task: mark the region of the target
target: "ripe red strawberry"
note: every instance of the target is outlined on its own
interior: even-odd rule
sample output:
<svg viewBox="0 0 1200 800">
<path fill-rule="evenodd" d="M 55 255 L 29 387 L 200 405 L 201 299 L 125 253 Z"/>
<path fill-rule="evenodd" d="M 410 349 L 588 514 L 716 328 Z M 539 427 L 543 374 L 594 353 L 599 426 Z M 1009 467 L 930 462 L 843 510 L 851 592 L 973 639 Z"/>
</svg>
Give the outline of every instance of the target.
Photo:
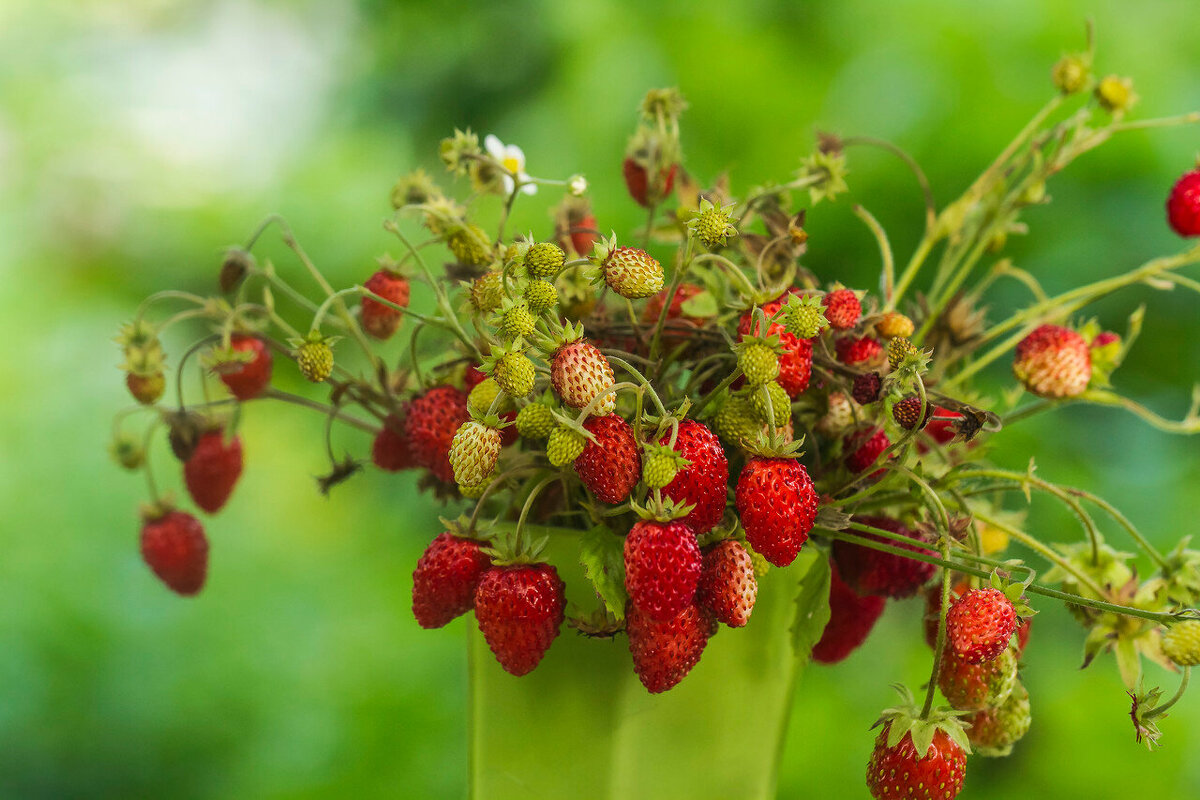
<svg viewBox="0 0 1200 800">
<path fill-rule="evenodd" d="M 879 456 L 891 443 L 883 428 L 869 428 L 847 435 L 844 440 L 843 449 L 847 468 L 853 473 L 857 474 L 871 467 Z M 871 477 L 876 477 L 885 471 L 881 468 L 873 472 Z"/>
<path fill-rule="evenodd" d="M 679 424 L 674 449 L 691 464 L 678 470 L 673 480 L 662 489 L 662 496 L 681 504 L 690 504 L 695 507 L 682 519 L 698 535 L 705 535 L 721 522 L 726 508 L 727 488 L 729 474 L 726 456 L 716 435 L 702 423 L 688 420 Z M 669 432 L 658 441 L 666 445 L 670 440 Z"/>
<path fill-rule="evenodd" d="M 824 314 L 833 329 L 840 330 L 846 330 L 854 327 L 858 322 L 861 316 L 862 310 L 861 302 L 855 293 L 849 289 L 838 289 L 827 294 L 824 299 Z"/>
<path fill-rule="evenodd" d="M 924 433 L 932 438 L 939 444 L 948 444 L 956 434 L 956 420 L 960 420 L 964 417 L 960 413 L 935 405 L 933 411 L 933 417 L 948 417 L 952 419 L 931 419 L 926 426 Z"/>
<path fill-rule="evenodd" d="M 875 800 L 953 800 L 961 790 L 965 775 L 966 753 L 945 731 L 939 729 L 934 732 L 932 742 L 923 754 L 918 754 L 910 733 L 906 733 L 899 743 L 889 747 L 887 742 L 892 722 L 886 722 L 877 737 L 867 771 L 867 787 Z"/>
<path fill-rule="evenodd" d="M 677 685 L 698 662 L 709 638 L 717 625 L 707 611 L 693 603 L 688 604 L 678 615 L 664 622 L 654 621 L 631 602 L 626 604 L 626 630 L 635 671 L 649 693 L 661 693 Z"/>
<path fill-rule="evenodd" d="M 855 376 L 853 383 L 852 393 L 853 399 L 861 405 L 865 405 L 874 402 L 879 399 L 882 383 L 880 375 L 876 372 L 869 372 Z"/>
<path fill-rule="evenodd" d="M 582 482 L 600 501 L 614 505 L 623 502 L 640 479 L 641 469 L 641 452 L 630 426 L 624 419 L 614 413 L 603 417 L 590 416 L 582 426 L 595 437 L 596 441 L 587 440 L 582 453 L 574 460 L 574 467 Z"/>
<path fill-rule="evenodd" d="M 839 540 L 834 542 L 833 555 L 842 578 L 859 594 L 903 598 L 912 596 L 931 578 L 936 568 L 933 564 L 873 549 L 865 546 Z M 902 535 L 914 541 L 911 545 L 868 533 L 854 532 L 863 537 L 916 552 L 934 555 L 933 551 L 921 546 L 927 542 L 921 536 L 894 520 L 883 517 L 855 517 L 856 522 Z"/>
<path fill-rule="evenodd" d="M 842 580 L 835 563 L 831 561 L 830 618 L 821 638 L 812 651 L 812 659 L 820 663 L 831 664 L 844 660 L 865 641 L 885 607 L 886 599 L 875 595 L 860 595 Z"/>
<path fill-rule="evenodd" d="M 241 334 L 232 334 L 229 347 L 233 350 L 252 354 L 252 360 L 224 366 L 218 372 L 220 379 L 237 399 L 244 401 L 259 396 L 270 382 L 273 361 L 272 354 L 263 340 L 256 336 Z"/>
<path fill-rule="evenodd" d="M 209 547 L 202 525 L 194 516 L 177 510 L 169 510 L 159 516 L 147 516 L 144 520 L 140 536 L 140 546 L 143 559 L 159 579 L 172 590 L 183 596 L 195 595 L 203 587 L 206 577 Z"/>
<path fill-rule="evenodd" d="M 484 574 L 491 566 L 490 558 L 483 553 L 480 541 L 459 537 L 445 531 L 433 540 L 420 558 L 413 574 L 412 607 L 414 616 L 421 627 L 429 629 L 441 627 L 474 607 L 476 590 Z"/>
<path fill-rule="evenodd" d="M 361 318 L 363 329 L 374 338 L 385 340 L 391 337 L 397 330 L 402 320 L 402 312 L 370 297 L 363 297 L 361 305 Z M 385 267 L 377 271 L 364 283 L 364 287 L 375 294 L 398 305 L 407 307 L 410 299 L 409 281 L 406 277 Z"/>
<path fill-rule="evenodd" d="M 646 168 L 630 157 L 626 157 L 623 162 L 622 169 L 626 185 L 631 197 L 640 205 L 647 208 L 651 205 L 649 178 Z M 673 164 L 660 171 L 660 185 L 662 198 L 669 196 L 673 188 L 677 169 L 677 165 Z"/>
<path fill-rule="evenodd" d="M 1028 643 L 1031 630 L 1032 618 L 1022 618 L 1018 620 L 1016 629 L 1017 637 L 1017 655 L 1020 656 L 1024 651 Z"/>
<path fill-rule="evenodd" d="M 885 359 L 885 350 L 877 340 L 868 336 L 861 337 L 845 336 L 837 340 L 835 347 L 837 358 L 844 364 L 851 366 L 872 367 L 881 365 Z"/>
<path fill-rule="evenodd" d="M 1173 187 L 1167 202 L 1168 221 L 1172 229 L 1179 235 L 1185 237 L 1200 236 L 1200 169 L 1195 169 L 1184 174 Z"/>
<path fill-rule="evenodd" d="M 766 337 L 778 335 L 783 351 L 779 358 L 779 374 L 776 380 L 793 399 L 799 396 L 808 386 L 811 375 L 813 345 L 811 339 L 800 339 L 789 333 L 781 322 L 773 322 L 767 325 Z M 801 289 L 793 287 L 779 297 L 761 306 L 764 315 L 769 318 L 776 314 L 787 302 L 791 294 L 804 295 Z M 748 312 L 741 317 L 738 327 L 739 340 L 748 335 L 761 335 L 754 321 L 752 312 Z"/>
<path fill-rule="evenodd" d="M 214 430 L 202 434 L 184 465 L 184 476 L 187 489 L 195 504 L 207 513 L 214 513 L 224 506 L 236 485 L 243 468 L 243 453 L 240 438 L 235 436 L 226 444 L 224 431 Z"/>
<path fill-rule="evenodd" d="M 654 621 L 669 621 L 694 599 L 702 565 L 702 557 L 694 532 L 680 520 L 665 522 L 653 520 L 639 520 L 633 526 L 624 543 L 624 561 L 626 573 L 626 587 L 631 603 Z"/>
<path fill-rule="evenodd" d="M 1017 614 L 1012 602 L 999 590 L 990 587 L 967 592 L 950 607 L 947 614 L 947 628 L 948 642 L 959 659 L 969 664 L 978 664 L 994 659 L 1008 646 L 1017 623 Z"/>
<path fill-rule="evenodd" d="M 564 344 L 555 350 L 551 359 L 551 381 L 555 391 L 566 405 L 572 408 L 581 409 L 587 406 L 595 396 L 610 388 L 614 382 L 614 374 L 608 359 L 593 345 L 581 339 Z M 595 415 L 602 416 L 611 412 L 615 406 L 615 397 L 610 393 L 595 411 Z"/>
<path fill-rule="evenodd" d="M 1091 378 L 1091 358 L 1087 343 L 1080 334 L 1067 328 L 1054 325 L 1042 325 L 1025 337 L 1016 347 L 1013 368 L 1014 375 L 1031 392 L 1041 397 L 1050 398 L 1074 397 L 1085 391 Z"/>
<path fill-rule="evenodd" d="M 372 461 L 378 467 L 386 471 L 398 471 L 416 466 L 407 437 L 403 420 L 393 414 L 386 417 L 382 430 L 376 436 L 372 445 Z"/>
<path fill-rule="evenodd" d="M 792 563 L 808 536 L 817 515 L 818 496 L 805 467 L 794 459 L 756 456 L 748 460 L 739 477 L 735 491 L 735 503 L 749 545 L 773 565 L 783 567 Z"/>
<path fill-rule="evenodd" d="M 413 459 L 416 464 L 432 471 L 437 478 L 448 483 L 454 480 L 453 470 L 449 460 L 449 452 L 453 438 L 459 427 L 469 419 L 465 394 L 451 386 L 444 385 L 431 388 L 411 401 L 405 418 L 404 429 Z"/>
<path fill-rule="evenodd" d="M 741 627 L 747 624 L 757 598 L 757 582 L 751 557 L 743 545 L 737 539 L 726 539 L 706 549 L 696 595 L 697 603 L 712 612 L 717 620 L 731 627 Z"/>
<path fill-rule="evenodd" d="M 1018 666 L 1017 657 L 1013 648 L 1007 648 L 996 658 L 980 664 L 968 664 L 957 658 L 952 649 L 947 648 L 943 654 L 938 676 L 938 687 L 953 708 L 964 710 L 975 710 L 1004 703 L 1017 683 Z"/>
<path fill-rule="evenodd" d="M 498 662 L 509 673 L 518 676 L 527 674 L 537 666 L 558 634 L 565 615 L 565 602 L 564 586 L 555 568 L 547 563 L 491 567 L 485 572 L 475 592 L 474 608 L 479 627 Z"/>
</svg>

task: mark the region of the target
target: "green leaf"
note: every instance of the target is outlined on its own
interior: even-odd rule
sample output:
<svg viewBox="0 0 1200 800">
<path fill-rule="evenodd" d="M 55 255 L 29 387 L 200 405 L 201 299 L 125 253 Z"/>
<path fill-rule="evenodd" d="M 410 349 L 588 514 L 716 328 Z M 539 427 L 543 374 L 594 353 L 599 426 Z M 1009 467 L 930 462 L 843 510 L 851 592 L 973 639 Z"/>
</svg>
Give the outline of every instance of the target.
<svg viewBox="0 0 1200 800">
<path fill-rule="evenodd" d="M 1141 681 L 1141 659 L 1135 642 L 1132 638 L 1122 636 L 1117 641 L 1115 649 L 1116 658 L 1123 682 L 1129 691 L 1136 691 Z"/>
<path fill-rule="evenodd" d="M 796 601 L 796 615 L 791 632 L 794 653 L 797 659 L 806 663 L 811 657 L 812 649 L 819 640 L 830 618 L 829 599 L 831 580 L 831 573 L 828 559 L 825 553 L 811 544 L 799 554 L 791 569 L 801 575 Z"/>
<path fill-rule="evenodd" d="M 716 316 L 719 312 L 719 306 L 715 296 L 710 291 L 702 291 L 684 301 L 680 307 L 682 312 L 685 316 L 699 318 L 707 318 Z"/>
<path fill-rule="evenodd" d="M 580 563 L 584 567 L 585 573 L 608 610 L 612 614 L 619 620 L 623 620 L 626 600 L 623 548 L 623 539 L 604 526 L 596 526 L 582 535 L 580 546 Z"/>
</svg>

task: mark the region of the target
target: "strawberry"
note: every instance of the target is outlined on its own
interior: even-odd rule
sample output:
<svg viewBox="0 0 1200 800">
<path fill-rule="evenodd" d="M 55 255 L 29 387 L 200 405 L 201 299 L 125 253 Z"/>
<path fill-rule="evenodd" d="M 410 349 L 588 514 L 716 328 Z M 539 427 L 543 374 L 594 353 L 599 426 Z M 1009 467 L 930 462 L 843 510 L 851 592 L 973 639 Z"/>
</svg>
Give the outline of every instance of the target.
<svg viewBox="0 0 1200 800">
<path fill-rule="evenodd" d="M 892 410 L 893 418 L 900 427 L 910 431 L 915 427 L 922 429 L 926 426 L 934 411 L 933 403 L 926 403 L 924 416 L 921 412 L 922 401 L 918 396 L 910 395 L 895 403 Z"/>
<path fill-rule="evenodd" d="M 990 661 L 979 664 L 967 664 L 957 657 L 951 648 L 945 648 L 938 674 L 938 687 L 953 708 L 967 710 L 975 710 L 998 705 L 1006 700 L 1016 685 L 1018 666 L 1016 653 L 1011 647 L 1003 650 L 999 656 Z"/>
<path fill-rule="evenodd" d="M 827 294 L 824 299 L 824 316 L 829 322 L 831 327 L 836 330 L 847 330 L 856 326 L 862 314 L 861 301 L 851 289 L 838 289 Z"/>
<path fill-rule="evenodd" d="M 559 246 L 564 250 L 572 250 L 576 256 L 587 257 L 599 237 L 597 230 L 597 221 L 587 200 L 583 198 L 567 197 L 556 214 L 555 233 Z"/>
<path fill-rule="evenodd" d="M 897 337 L 911 337 L 915 330 L 915 325 L 910 318 L 898 312 L 891 311 L 883 313 L 875 324 L 875 331 L 878 336 L 889 339 Z"/>
<path fill-rule="evenodd" d="M 458 429 L 469 418 L 465 394 L 451 386 L 442 385 L 431 388 L 411 401 L 404 421 L 404 431 L 408 439 L 413 461 L 419 466 L 431 470 L 436 477 L 445 482 L 453 482 L 454 474 L 449 459 L 451 444 Z"/>
<path fill-rule="evenodd" d="M 595 346 L 583 340 L 576 340 L 564 344 L 555 350 L 551 358 L 551 381 L 555 391 L 567 406 L 577 409 L 585 408 L 595 397 L 614 385 L 614 375 L 611 365 Z M 615 398 L 610 392 L 593 412 L 600 416 L 610 413 L 615 406 Z"/>
<path fill-rule="evenodd" d="M 793 400 L 808 387 L 811 374 L 812 362 L 812 340 L 799 338 L 788 332 L 783 324 L 776 322 L 769 323 L 765 334 L 758 331 L 752 310 L 741 316 L 738 327 L 739 339 L 749 335 L 778 336 L 783 352 L 779 359 L 779 374 L 776 380 Z M 801 294 L 801 289 L 793 288 L 778 297 L 762 305 L 762 312 L 768 320 L 785 305 L 792 294 Z"/>
<path fill-rule="evenodd" d="M 457 484 L 470 487 L 480 485 L 494 472 L 502 446 L 500 430 L 496 428 L 479 421 L 472 419 L 462 423 L 453 437 L 448 457 Z"/>
<path fill-rule="evenodd" d="M 238 400 L 244 401 L 260 396 L 270 382 L 273 358 L 264 341 L 259 337 L 245 334 L 235 333 L 230 338 L 230 350 L 251 354 L 250 361 L 237 361 L 222 366 L 218 371 L 219 378 Z"/>
<path fill-rule="evenodd" d="M 547 458 L 552 466 L 561 467 L 574 462 L 582 453 L 588 441 L 586 437 L 574 428 L 563 424 L 555 424 L 547 438 Z"/>
<path fill-rule="evenodd" d="M 965 775 L 966 755 L 962 747 L 940 728 L 934 731 L 931 742 L 923 753 L 918 753 L 911 733 L 907 731 L 897 743 L 889 745 L 889 736 L 893 722 L 887 721 L 877 736 L 867 772 L 868 789 L 875 800 L 953 800 L 961 790 Z"/>
<path fill-rule="evenodd" d="M 533 279 L 527 283 L 523 293 L 523 297 L 530 312 L 536 316 L 543 314 L 558 303 L 558 291 L 553 283 L 544 279 Z"/>
<path fill-rule="evenodd" d="M 845 659 L 865 641 L 885 607 L 886 599 L 875 595 L 860 595 L 842 579 L 835 564 L 831 560 L 830 613 L 830 618 L 817 644 L 813 647 L 812 658 L 819 663 L 830 664 L 837 663 Z"/>
<path fill-rule="evenodd" d="M 405 430 L 404 420 L 393 414 L 386 418 L 382 429 L 376 436 L 372 445 L 372 461 L 378 468 L 391 472 L 398 471 L 416 466 Z"/>
<path fill-rule="evenodd" d="M 743 341 L 738 347 L 737 356 L 738 365 L 746 379 L 746 383 L 753 387 L 761 386 L 770 382 L 774 382 L 779 373 L 779 359 L 774 349 L 762 339 L 750 338 Z"/>
<path fill-rule="evenodd" d="M 469 364 L 464 371 L 463 376 L 464 391 L 469 395 L 472 390 L 479 384 L 486 380 L 488 376 L 481 370 L 477 364 Z"/>
<path fill-rule="evenodd" d="M 936 568 L 932 564 L 873 549 L 865 546 L 839 540 L 833 544 L 833 555 L 842 578 L 859 594 L 885 596 L 899 599 L 912 596 L 931 578 Z M 854 518 L 856 522 L 902 535 L 913 540 L 913 544 L 902 543 L 873 534 L 855 532 L 860 536 L 911 551 L 934 555 L 932 551 L 919 545 L 926 544 L 926 540 L 897 521 L 888 518 L 867 516 Z"/>
<path fill-rule="evenodd" d="M 697 603 L 713 613 L 717 620 L 731 627 L 741 627 L 746 625 L 751 614 L 757 597 L 757 582 L 751 557 L 743 545 L 737 539 L 725 539 L 705 550 L 696 597 Z"/>
<path fill-rule="evenodd" d="M 630 426 L 624 419 L 614 413 L 603 417 L 590 416 L 582 426 L 595 437 L 595 441 L 587 440 L 581 453 L 574 461 L 574 468 L 584 485 L 602 502 L 616 505 L 624 501 L 638 482 L 641 474 L 641 453 Z"/>
<path fill-rule="evenodd" d="M 537 279 L 550 279 L 557 275 L 563 268 L 565 261 L 565 252 L 557 245 L 548 241 L 531 245 L 525 255 L 525 266 L 530 277 Z"/>
<path fill-rule="evenodd" d="M 643 250 L 625 246 L 611 246 L 611 249 L 603 248 L 599 249 L 594 257 L 599 266 L 606 284 L 621 297 L 632 299 L 644 298 L 653 295 L 662 289 L 664 280 L 663 268 L 659 262 Z"/>
<path fill-rule="evenodd" d="M 1039 327 L 1022 339 L 1016 348 L 1013 366 L 1013 374 L 1031 392 L 1041 397 L 1050 398 L 1074 397 L 1085 391 L 1091 378 L 1092 367 L 1088 345 L 1080 334 L 1065 327 L 1047 324 Z"/>
<path fill-rule="evenodd" d="M 363 329 L 374 338 L 384 340 L 390 338 L 397 330 L 402 320 L 402 311 L 365 296 L 361 303 L 361 320 Z M 396 305 L 408 307 L 410 298 L 410 290 L 408 278 L 385 267 L 375 272 L 364 284 L 364 288 Z"/>
<path fill-rule="evenodd" d="M 625 182 L 630 195 L 639 205 L 648 208 L 656 201 L 669 196 L 673 188 L 677 169 L 677 165 L 673 164 L 660 170 L 658 183 L 658 187 L 651 187 L 649 177 L 646 168 L 631 157 L 626 157 L 622 164 L 622 170 Z"/>
<path fill-rule="evenodd" d="M 134 372 L 127 372 L 125 381 L 130 394 L 140 403 L 144 405 L 152 405 L 160 399 L 165 389 L 165 377 L 163 372 L 158 371 L 148 374 L 141 374 Z"/>
<path fill-rule="evenodd" d="M 552 565 L 540 563 L 491 567 L 485 572 L 475 592 L 474 607 L 478 625 L 495 657 L 505 670 L 515 676 L 525 675 L 536 667 L 558 634 L 565 615 L 565 596 L 563 583 Z"/>
<path fill-rule="evenodd" d="M 1200 169 L 1195 169 L 1183 174 L 1173 187 L 1167 202 L 1167 212 L 1170 226 L 1179 236 L 1188 237 L 1200 236 Z"/>
<path fill-rule="evenodd" d="M 472 281 L 469 291 L 469 299 L 472 306 L 477 312 L 485 314 L 499 309 L 504 299 L 501 272 L 493 270 L 485 273 Z"/>
<path fill-rule="evenodd" d="M 627 591 L 632 604 L 654 621 L 665 622 L 679 614 L 694 599 L 702 565 L 702 557 L 694 532 L 679 519 L 665 522 L 649 519 L 636 522 L 625 539 L 624 558 Z"/>
<path fill-rule="evenodd" d="M 876 372 L 869 372 L 855 376 L 851 393 L 854 400 L 860 404 L 864 405 L 874 402 L 879 399 L 882 382 L 880 375 Z"/>
<path fill-rule="evenodd" d="M 166 510 L 160 514 L 156 512 L 145 517 L 140 536 L 140 546 L 143 559 L 159 579 L 172 590 L 183 596 L 191 596 L 199 592 L 205 583 L 207 568 L 209 545 L 201 523 L 192 515 L 176 510 Z"/>
<path fill-rule="evenodd" d="M 195 504 L 207 513 L 214 513 L 224 506 L 238 481 L 243 467 L 243 455 L 240 437 L 234 436 L 227 444 L 222 430 L 213 430 L 204 433 L 200 436 L 190 456 L 184 463 L 184 476 L 187 489 Z"/>
<path fill-rule="evenodd" d="M 721 522 L 726 507 L 728 476 L 728 462 L 718 439 L 711 430 L 701 423 L 688 420 L 679 424 L 674 447 L 675 452 L 691 463 L 678 469 L 673 480 L 662 489 L 662 496 L 679 504 L 695 506 L 682 520 L 698 535 L 705 535 Z M 668 445 L 670 437 L 669 432 L 659 439 L 659 444 Z"/>
<path fill-rule="evenodd" d="M 502 350 L 494 365 L 493 375 L 499 388 L 510 397 L 521 398 L 528 396 L 533 390 L 535 382 L 535 368 L 532 362 L 524 352 L 519 350 Z"/>
<path fill-rule="evenodd" d="M 318 383 L 323 382 L 329 378 L 333 371 L 335 361 L 330 342 L 318 332 L 309 332 L 308 338 L 294 342 L 295 350 L 294 354 L 299 370 L 304 377 L 311 382 Z"/>
<path fill-rule="evenodd" d="M 805 467 L 793 458 L 755 456 L 748 460 L 739 477 L 735 491 L 735 504 L 750 546 L 775 566 L 787 566 L 793 561 L 807 538 L 817 515 L 818 496 Z"/>
<path fill-rule="evenodd" d="M 999 590 L 990 587 L 968 591 L 960 597 L 947 611 L 947 630 L 948 642 L 958 658 L 968 664 L 979 664 L 996 658 L 1008 645 L 1017 624 L 1017 614 L 1012 602 Z"/>
<path fill-rule="evenodd" d="M 715 630 L 715 622 L 708 612 L 692 602 L 674 617 L 666 621 L 655 621 L 630 602 L 626 606 L 626 629 L 635 672 L 649 693 L 661 693 L 677 685 L 698 662 L 709 638 Z"/>
<path fill-rule="evenodd" d="M 861 337 L 845 336 L 836 340 L 835 349 L 838 360 L 849 366 L 860 366 L 864 368 L 872 368 L 882 365 L 885 357 L 884 348 L 877 340 L 868 336 Z"/>
<path fill-rule="evenodd" d="M 1031 715 L 1029 693 L 1019 681 L 1008 698 L 1000 705 L 980 710 L 964 720 L 970 724 L 967 730 L 974 754 L 989 757 L 1002 757 L 1010 754 L 1015 743 L 1027 733 L 1031 725 Z"/>
<path fill-rule="evenodd" d="M 515 419 L 515 429 L 521 437 L 533 440 L 540 440 L 548 438 L 556 423 L 551 408 L 543 402 L 532 402 L 522 408 L 518 413 Z"/>
<path fill-rule="evenodd" d="M 441 627 L 474 607 L 476 589 L 491 564 L 479 541 L 456 536 L 449 532 L 443 532 L 432 541 L 420 558 L 413 574 L 412 605 L 413 614 L 420 626 L 427 629 Z"/>
<path fill-rule="evenodd" d="M 891 443 L 884 429 L 875 427 L 864 429 L 850 434 L 845 437 L 843 444 L 846 466 L 851 472 L 856 474 L 864 471 L 872 466 Z M 882 468 L 874 471 L 870 477 L 879 476 L 884 471 Z"/>
<path fill-rule="evenodd" d="M 1162 649 L 1164 654 L 1176 664 L 1183 667 L 1200 666 L 1200 621 L 1192 620 L 1188 620 L 1174 624 L 1162 638 Z"/>
</svg>

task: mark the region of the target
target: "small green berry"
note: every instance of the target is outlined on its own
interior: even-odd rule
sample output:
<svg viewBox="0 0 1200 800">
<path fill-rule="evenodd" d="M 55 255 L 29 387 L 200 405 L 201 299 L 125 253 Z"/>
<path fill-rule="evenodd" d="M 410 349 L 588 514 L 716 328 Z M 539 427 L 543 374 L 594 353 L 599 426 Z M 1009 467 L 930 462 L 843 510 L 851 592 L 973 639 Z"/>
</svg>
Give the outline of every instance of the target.
<svg viewBox="0 0 1200 800">
<path fill-rule="evenodd" d="M 1183 667 L 1200 666 L 1200 621 L 1190 620 L 1174 624 L 1162 638 L 1162 652 L 1176 664 Z"/>
<path fill-rule="evenodd" d="M 785 329 L 792 335 L 802 339 L 812 339 L 819 335 L 822 330 L 830 326 L 828 319 L 824 316 L 824 308 L 820 299 L 813 294 L 802 298 L 795 297 L 789 298 L 783 321 Z"/>
<path fill-rule="evenodd" d="M 501 284 L 501 274 L 497 271 L 490 271 L 472 281 L 470 292 L 471 305 L 480 313 L 488 313 L 499 308 L 503 300 L 503 292 Z"/>
<path fill-rule="evenodd" d="M 306 379 L 315 383 L 323 382 L 329 378 L 332 373 L 334 365 L 334 357 L 329 341 L 314 331 L 296 347 L 295 356 L 299 370 Z"/>
<path fill-rule="evenodd" d="M 770 346 L 761 342 L 751 342 L 740 348 L 738 355 L 738 365 L 745 376 L 747 383 L 754 388 L 775 380 L 779 373 L 780 366 L 778 356 Z"/>
<path fill-rule="evenodd" d="M 468 224 L 454 231 L 446 240 L 449 248 L 459 262 L 471 266 L 485 266 L 491 262 L 491 246 L 490 239 L 484 230 L 475 224 Z"/>
<path fill-rule="evenodd" d="M 524 298 L 531 313 L 539 315 L 553 307 L 557 302 L 558 297 L 556 287 L 550 281 L 542 279 L 531 280 L 525 287 Z"/>
<path fill-rule="evenodd" d="M 758 418 L 761 422 L 778 426 L 786 425 L 791 420 L 791 400 L 789 395 L 777 382 L 771 381 L 753 390 L 750 394 L 750 401 Z M 774 419 L 773 424 L 768 412 L 768 393 L 770 397 L 770 409 L 774 411 Z"/>
<path fill-rule="evenodd" d="M 536 318 L 531 314 L 527 305 L 522 301 L 511 305 L 503 311 L 500 318 L 499 327 L 502 333 L 511 339 L 528 336 L 533 333 L 536 323 Z"/>
<path fill-rule="evenodd" d="M 541 402 L 534 402 L 525 406 L 518 412 L 515 423 L 518 434 L 524 438 L 532 440 L 543 440 L 550 436 L 556 424 L 550 407 Z"/>
<path fill-rule="evenodd" d="M 533 244 L 528 250 L 525 257 L 525 266 L 531 278 L 552 278 L 562 269 L 565 262 L 565 255 L 563 251 L 558 245 L 548 242 Z"/>
<path fill-rule="evenodd" d="M 550 432 L 547 447 L 547 455 L 552 466 L 560 467 L 572 463 L 582 453 L 587 441 L 585 436 L 572 428 L 565 425 L 559 424 Z"/>
<path fill-rule="evenodd" d="M 889 366 L 893 369 L 897 369 L 904 362 L 906 358 L 919 352 L 915 345 L 906 337 L 894 337 L 889 341 L 887 349 L 887 355 Z"/>
<path fill-rule="evenodd" d="M 503 355 L 497 360 L 493 374 L 496 382 L 501 390 L 511 397 L 518 398 L 526 397 L 533 391 L 535 380 L 535 369 L 531 360 L 522 352 L 510 352 Z"/>
<path fill-rule="evenodd" d="M 477 384 L 469 393 L 467 402 L 468 410 L 481 414 L 487 414 L 502 390 L 496 378 L 489 377 Z"/>
</svg>

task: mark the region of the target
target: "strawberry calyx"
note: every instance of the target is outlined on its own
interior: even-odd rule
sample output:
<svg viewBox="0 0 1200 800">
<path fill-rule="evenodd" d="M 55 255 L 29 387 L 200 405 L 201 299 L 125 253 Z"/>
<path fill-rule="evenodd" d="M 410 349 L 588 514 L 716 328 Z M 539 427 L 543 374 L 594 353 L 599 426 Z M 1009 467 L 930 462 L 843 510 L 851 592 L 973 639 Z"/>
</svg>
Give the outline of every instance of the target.
<svg viewBox="0 0 1200 800">
<path fill-rule="evenodd" d="M 888 724 L 887 747 L 893 748 L 899 745 L 906 735 L 910 736 L 919 758 L 924 758 L 932 743 L 935 735 L 939 730 L 943 732 L 968 755 L 972 750 L 961 717 L 972 712 L 943 708 L 933 709 L 923 716 L 907 686 L 894 683 L 893 687 L 900 696 L 901 703 L 882 712 L 871 729 Z"/>
<path fill-rule="evenodd" d="M 677 502 L 669 498 L 663 498 L 660 492 L 655 491 L 651 493 L 645 506 L 640 506 L 634 502 L 630 502 L 630 507 L 640 519 L 666 523 L 684 517 L 693 510 L 695 504 L 686 504 Z"/>
<path fill-rule="evenodd" d="M 487 534 L 489 545 L 480 550 L 490 558 L 494 566 L 499 567 L 540 563 L 540 557 L 550 538 L 546 535 L 532 540 L 524 530 L 518 529 L 505 534 Z"/>
</svg>

